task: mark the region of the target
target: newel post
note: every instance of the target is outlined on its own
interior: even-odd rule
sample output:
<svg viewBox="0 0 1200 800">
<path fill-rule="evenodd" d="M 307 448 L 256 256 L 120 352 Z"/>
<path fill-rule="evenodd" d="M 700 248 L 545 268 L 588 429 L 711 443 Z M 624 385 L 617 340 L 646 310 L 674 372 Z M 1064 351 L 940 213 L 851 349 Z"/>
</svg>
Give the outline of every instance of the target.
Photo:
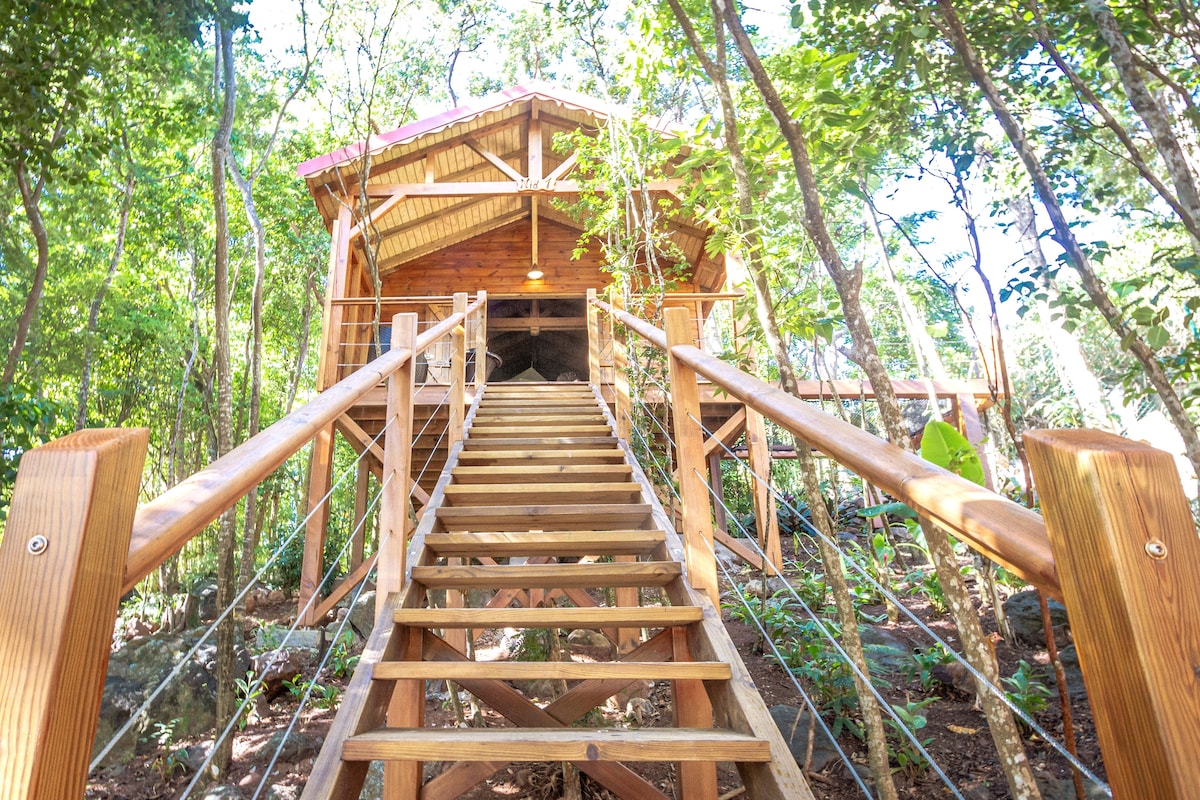
<svg viewBox="0 0 1200 800">
<path fill-rule="evenodd" d="M 17 477 L 4 538 L 0 544 L 0 797 L 15 800 L 74 800 L 83 796 L 98 718 L 148 439 L 148 429 L 87 429 L 24 453 Z"/>
<path fill-rule="evenodd" d="M 1025 439 L 1105 761 L 1106 771 L 1116 798 L 1183 800 L 1194 796 L 1200 781 L 1200 541 L 1172 457 L 1163 451 L 1097 430 L 1026 432 Z"/>
<path fill-rule="evenodd" d="M 719 601 L 709 494 L 704 473 L 706 466 L 703 437 L 699 423 L 701 412 L 696 373 L 677 358 L 670 350 L 676 345 L 693 345 L 693 327 L 688 308 L 667 308 L 665 312 L 665 331 L 667 339 L 672 414 L 679 474 L 685 552 L 690 581 L 693 587 L 706 593 L 715 604 Z"/>
<path fill-rule="evenodd" d="M 453 314 L 464 314 L 464 321 L 455 327 L 451 334 L 451 346 L 448 448 L 462 440 L 464 429 L 465 405 L 465 360 L 466 356 L 465 337 L 465 314 L 467 307 L 467 293 L 456 293 L 453 297 Z M 476 353 L 476 372 L 481 367 Z"/>
<path fill-rule="evenodd" d="M 589 367 L 588 382 L 593 385 L 599 387 L 602 379 L 600 362 L 601 358 L 601 347 L 600 338 L 601 330 L 599 322 L 599 310 L 595 304 L 597 296 L 596 288 L 588 288 L 586 296 L 586 320 L 588 335 L 588 363 Z"/>
<path fill-rule="evenodd" d="M 409 511 L 414 384 L 418 314 L 402 313 L 392 318 L 392 349 L 408 349 L 411 355 L 388 379 L 387 401 L 385 422 L 388 426 L 385 432 L 379 520 L 379 550 L 377 566 L 376 615 L 382 613 L 388 593 L 401 591 L 404 581 L 407 540 L 412 527 Z"/>
<path fill-rule="evenodd" d="M 613 341 L 615 412 L 618 437 L 628 441 L 631 436 L 631 403 L 629 378 L 627 370 L 628 359 L 627 335 L 624 326 L 617 322 L 615 314 L 609 314 L 610 329 Z M 612 308 L 622 310 L 622 300 L 618 292 L 614 291 L 610 295 Z"/>
<path fill-rule="evenodd" d="M 478 290 L 476 300 L 480 305 L 476 315 L 475 340 L 475 364 L 474 383 L 476 387 L 476 394 L 487 383 L 489 366 L 488 357 L 487 312 L 487 292 L 483 290 Z"/>
</svg>

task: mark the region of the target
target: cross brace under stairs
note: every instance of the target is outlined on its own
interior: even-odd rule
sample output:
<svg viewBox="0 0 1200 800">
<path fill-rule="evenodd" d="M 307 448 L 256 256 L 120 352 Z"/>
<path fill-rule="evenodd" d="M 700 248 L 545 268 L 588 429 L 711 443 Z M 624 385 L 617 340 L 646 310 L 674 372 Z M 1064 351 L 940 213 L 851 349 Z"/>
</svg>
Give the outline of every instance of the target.
<svg viewBox="0 0 1200 800">
<path fill-rule="evenodd" d="M 468 415 L 465 439 L 455 446 L 410 545 L 407 589 L 388 597 L 304 793 L 304 798 L 358 798 L 370 761 L 384 761 L 388 798 L 455 799 L 512 762 L 569 762 L 621 799 L 717 800 L 717 762 L 736 763 L 748 798 L 811 798 L 810 791 L 727 634 L 712 601 L 688 585 L 681 543 L 626 443 L 616 439 L 612 417 L 593 388 L 582 384 L 489 384 Z M 472 644 L 505 629 L 598 630 L 612 643 L 612 660 L 575 660 L 565 647 L 542 661 L 474 660 Z M 646 719 L 643 726 L 591 727 L 589 712 L 640 681 L 670 682 L 674 707 L 673 724 Z M 450 680 L 504 719 L 487 727 L 455 728 L 425 726 L 426 688 Z M 665 789 L 638 772 L 638 762 L 674 762 L 674 785 Z"/>
</svg>

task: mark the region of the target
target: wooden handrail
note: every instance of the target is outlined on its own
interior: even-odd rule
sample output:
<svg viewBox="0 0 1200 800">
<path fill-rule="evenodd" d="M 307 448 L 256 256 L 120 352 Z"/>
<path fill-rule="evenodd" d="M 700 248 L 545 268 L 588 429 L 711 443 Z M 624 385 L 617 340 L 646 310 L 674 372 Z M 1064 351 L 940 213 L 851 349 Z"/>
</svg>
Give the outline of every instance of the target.
<svg viewBox="0 0 1200 800">
<path fill-rule="evenodd" d="M 878 487 L 909 505 L 922 517 L 929 518 L 1026 581 L 1060 599 L 1062 592 L 1044 522 L 1039 515 L 852 425 L 816 409 L 806 403 L 690 345 L 674 345 L 671 354 L 722 389 Z M 666 337 L 663 331 L 598 299 L 596 304 L 647 341 L 666 351 Z"/>
<path fill-rule="evenodd" d="M 317 398 L 278 421 L 209 465 L 139 508 L 135 517 L 123 584 L 122 593 L 130 591 L 136 584 L 300 449 L 322 429 L 331 424 L 414 355 L 414 350 L 398 349 L 389 351 L 320 394 Z M 415 353 L 419 354 L 475 314 L 486 300 L 476 300 L 462 314 L 453 314 L 417 338 Z"/>
</svg>

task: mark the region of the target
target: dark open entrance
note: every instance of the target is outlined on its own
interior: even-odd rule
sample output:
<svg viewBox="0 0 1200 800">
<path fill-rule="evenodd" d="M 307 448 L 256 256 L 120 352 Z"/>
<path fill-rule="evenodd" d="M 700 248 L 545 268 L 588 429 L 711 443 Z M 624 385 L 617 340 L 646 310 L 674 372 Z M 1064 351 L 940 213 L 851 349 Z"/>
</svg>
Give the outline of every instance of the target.
<svg viewBox="0 0 1200 800">
<path fill-rule="evenodd" d="M 510 380 L 588 380 L 588 348 L 585 299 L 581 297 L 540 297 L 530 298 L 489 300 L 488 305 L 488 350 L 502 358 L 502 363 L 491 372 L 488 380 L 498 382 Z"/>
</svg>

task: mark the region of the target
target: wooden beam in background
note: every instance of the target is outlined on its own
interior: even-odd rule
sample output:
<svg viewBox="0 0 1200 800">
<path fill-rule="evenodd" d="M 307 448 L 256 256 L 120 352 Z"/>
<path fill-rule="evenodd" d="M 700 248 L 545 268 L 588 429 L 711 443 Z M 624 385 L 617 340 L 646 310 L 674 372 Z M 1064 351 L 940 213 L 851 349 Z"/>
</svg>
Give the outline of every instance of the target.
<svg viewBox="0 0 1200 800">
<path fill-rule="evenodd" d="M 530 120 L 527 131 L 527 171 L 529 180 L 541 181 L 543 174 L 543 153 L 542 128 L 539 116 L 539 108 L 536 98 L 531 103 Z"/>
<path fill-rule="evenodd" d="M 576 181 L 559 181 L 552 187 L 546 185 L 546 180 L 536 181 L 527 178 L 523 181 L 462 181 L 458 182 L 381 184 L 368 187 L 367 192 L 368 197 L 388 197 L 400 193 L 415 197 L 445 197 L 491 195 L 576 195 L 582 190 Z M 683 183 L 678 178 L 648 182 L 645 187 L 646 191 L 675 193 Z"/>
</svg>

